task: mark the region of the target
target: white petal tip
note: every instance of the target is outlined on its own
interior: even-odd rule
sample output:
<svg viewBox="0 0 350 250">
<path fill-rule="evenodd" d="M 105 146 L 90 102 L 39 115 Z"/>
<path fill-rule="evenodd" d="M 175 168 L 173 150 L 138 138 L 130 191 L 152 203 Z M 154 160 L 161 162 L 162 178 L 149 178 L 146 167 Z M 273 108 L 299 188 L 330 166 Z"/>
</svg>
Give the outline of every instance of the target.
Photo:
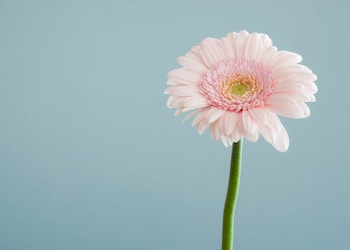
<svg viewBox="0 0 350 250">
<path fill-rule="evenodd" d="M 287 147 L 281 148 L 276 148 L 276 150 L 279 150 L 277 151 L 284 153 L 285 151 L 286 153 L 288 149 L 288 145 Z"/>
</svg>

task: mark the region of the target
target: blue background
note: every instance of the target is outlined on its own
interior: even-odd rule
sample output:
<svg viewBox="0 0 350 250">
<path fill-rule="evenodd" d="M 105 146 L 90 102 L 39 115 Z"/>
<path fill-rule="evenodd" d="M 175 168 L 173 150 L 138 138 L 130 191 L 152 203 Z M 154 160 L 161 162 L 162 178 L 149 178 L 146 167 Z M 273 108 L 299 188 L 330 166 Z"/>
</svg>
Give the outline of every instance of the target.
<svg viewBox="0 0 350 250">
<path fill-rule="evenodd" d="M 349 71 L 350 44 L 348 3 L 344 0 L 327 1 L 281 0 L 252 1 L 196 0 L 163 1 L 159 0 L 142 1 L 112 0 L 89 1 L 77 0 L 43 1 L 38 0 L 28 1 L 0 0 L 0 250 L 7 250 L 96 250 L 167 250 L 190 249 L 212 250 L 221 248 L 221 222 L 229 169 L 230 151 L 219 142 L 213 142 L 207 132 L 200 137 L 188 121 L 184 124 L 166 106 L 167 97 L 162 93 L 166 87 L 166 72 L 179 67 L 175 58 L 183 54 L 206 37 L 221 37 L 232 31 L 246 30 L 267 33 L 279 49 L 293 51 L 303 56 L 303 62 L 317 74 L 319 90 L 316 103 L 311 103 L 311 118 L 299 120 L 282 119 L 291 139 L 289 152 L 278 152 L 261 138 L 257 143 L 244 142 L 242 174 L 235 226 L 235 249 L 297 250 L 347 250 L 350 245 L 350 226 L 349 105 Z"/>
</svg>

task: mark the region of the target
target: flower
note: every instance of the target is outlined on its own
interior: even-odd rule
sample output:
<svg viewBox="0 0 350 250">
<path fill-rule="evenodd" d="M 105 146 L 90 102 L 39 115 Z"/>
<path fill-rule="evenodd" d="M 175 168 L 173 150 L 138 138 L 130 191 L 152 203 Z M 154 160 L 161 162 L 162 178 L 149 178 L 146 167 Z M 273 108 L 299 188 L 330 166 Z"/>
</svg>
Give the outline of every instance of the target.
<svg viewBox="0 0 350 250">
<path fill-rule="evenodd" d="M 265 34 L 242 32 L 237 33 L 233 32 L 219 39 L 209 38 L 204 39 L 201 43 L 183 56 L 176 58 L 183 67 L 169 72 L 167 84 L 169 85 L 164 94 L 170 94 L 167 104 L 169 108 L 177 108 L 175 115 L 192 110 L 191 114 L 187 116 L 185 120 L 195 115 L 191 126 L 197 126 L 199 134 L 210 128 L 212 139 L 221 140 L 225 146 L 231 145 L 244 137 L 248 140 L 254 142 L 258 139 L 260 134 L 279 151 L 283 152 L 287 150 L 289 145 L 289 137 L 278 116 L 278 115 L 291 118 L 304 118 L 310 115 L 309 107 L 304 103 L 316 101 L 314 95 L 317 91 L 317 87 L 314 82 L 317 78 L 313 72 L 303 65 L 299 64 L 303 59 L 300 55 L 286 51 L 279 51 L 272 44 L 272 40 Z"/>
</svg>

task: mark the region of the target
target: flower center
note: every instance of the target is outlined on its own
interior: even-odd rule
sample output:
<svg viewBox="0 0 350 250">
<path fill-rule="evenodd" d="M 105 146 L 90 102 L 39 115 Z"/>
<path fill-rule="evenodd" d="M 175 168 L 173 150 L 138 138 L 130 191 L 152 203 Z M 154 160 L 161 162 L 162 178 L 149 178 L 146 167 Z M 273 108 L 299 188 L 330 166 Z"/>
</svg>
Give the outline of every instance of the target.
<svg viewBox="0 0 350 250">
<path fill-rule="evenodd" d="M 255 89 L 256 89 L 256 80 L 254 77 L 247 75 L 243 73 L 236 73 L 231 75 L 230 75 L 223 80 L 219 84 L 219 89 L 221 89 L 222 96 L 229 100 L 238 99 L 242 99 L 245 95 L 249 95 L 249 93 Z"/>
<path fill-rule="evenodd" d="M 244 95 L 247 91 L 248 90 L 247 85 L 246 85 L 243 83 L 239 83 L 237 84 L 232 86 L 231 88 L 231 92 L 233 95 L 240 96 Z"/>
<path fill-rule="evenodd" d="M 222 62 L 218 66 L 208 70 L 206 75 L 203 78 L 200 84 L 200 91 L 208 100 L 210 105 L 228 111 L 240 112 L 240 111 L 262 106 L 264 106 L 272 92 L 277 81 L 271 70 L 262 64 L 255 61 L 240 58 Z"/>
</svg>

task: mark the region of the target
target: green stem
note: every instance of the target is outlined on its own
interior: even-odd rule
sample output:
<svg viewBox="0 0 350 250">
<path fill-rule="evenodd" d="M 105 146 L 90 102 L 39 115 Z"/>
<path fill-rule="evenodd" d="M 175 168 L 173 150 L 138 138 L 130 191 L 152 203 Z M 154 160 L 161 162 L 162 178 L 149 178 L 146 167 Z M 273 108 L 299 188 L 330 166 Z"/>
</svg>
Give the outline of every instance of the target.
<svg viewBox="0 0 350 250">
<path fill-rule="evenodd" d="M 222 246 L 222 250 L 232 250 L 233 244 L 233 238 L 234 218 L 235 206 L 237 198 L 239 186 L 240 178 L 240 174 L 242 149 L 242 145 L 243 139 L 232 145 L 232 151 L 231 160 L 230 173 L 227 193 L 223 217 L 223 223 Z"/>
</svg>

